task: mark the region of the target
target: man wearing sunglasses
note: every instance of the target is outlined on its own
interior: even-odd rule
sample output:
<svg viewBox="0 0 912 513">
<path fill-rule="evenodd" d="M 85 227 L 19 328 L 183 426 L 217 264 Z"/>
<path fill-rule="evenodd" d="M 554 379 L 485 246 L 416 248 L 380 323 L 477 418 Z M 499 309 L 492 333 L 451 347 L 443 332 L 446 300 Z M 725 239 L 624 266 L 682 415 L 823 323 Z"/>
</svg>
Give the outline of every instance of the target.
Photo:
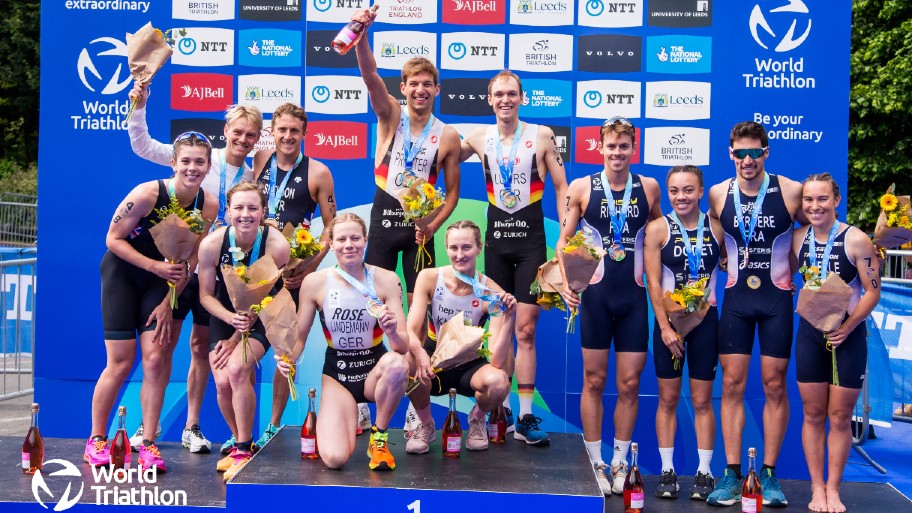
<svg viewBox="0 0 912 513">
<path fill-rule="evenodd" d="M 233 106 L 226 111 L 224 131 L 226 148 L 212 148 L 209 171 L 203 180 L 201 188 L 219 199 L 218 218 L 213 226 L 225 224 L 226 192 L 235 184 L 243 180 L 253 181 L 253 172 L 244 160 L 259 140 L 263 122 L 261 112 L 253 106 Z M 209 312 L 199 304 L 199 283 L 195 272 L 183 293 L 177 315 L 185 314 L 188 309 L 192 312 L 193 322 L 190 339 L 191 357 L 187 381 L 187 396 L 188 408 L 187 419 L 182 436 L 182 445 L 194 453 L 210 453 L 211 445 L 200 430 L 199 417 L 210 372 L 209 353 Z M 163 143 L 151 138 L 146 121 L 146 106 L 149 95 L 148 85 L 141 85 L 137 83 L 129 94 L 131 100 L 135 99 L 138 103 L 128 124 L 128 132 L 132 149 L 141 158 L 170 167 L 173 152 L 172 145 Z M 143 438 L 143 425 L 130 439 L 134 446 L 140 445 Z M 198 135 L 208 141 L 208 136 Z"/>
<path fill-rule="evenodd" d="M 642 247 L 647 222 L 662 216 L 658 181 L 652 178 L 630 172 L 630 162 L 636 151 L 636 134 L 634 125 L 626 118 L 615 117 L 605 121 L 600 130 L 603 171 L 572 181 L 567 194 L 566 211 L 557 247 L 562 248 L 579 227 L 592 235 L 607 253 L 603 259 L 593 281 L 581 295 L 566 289 L 561 293 L 570 308 L 579 307 L 580 331 L 584 371 L 580 410 L 586 448 L 604 495 L 621 494 L 628 471 L 627 456 L 637 416 L 640 377 L 646 362 L 649 337 L 647 297 L 643 275 L 644 271 Z M 609 465 L 603 461 L 601 452 L 603 415 L 602 397 L 607 376 L 608 359 L 612 341 L 615 345 L 617 398 L 614 414 L 614 451 Z"/>
<path fill-rule="evenodd" d="M 800 183 L 765 171 L 764 166 L 769 154 L 769 141 L 764 126 L 754 122 L 741 122 L 731 130 L 729 155 L 735 164 L 736 177 L 711 187 L 709 195 L 710 215 L 720 220 L 725 232 L 728 277 L 719 325 L 719 348 L 723 377 L 723 395 L 721 407 L 722 427 L 727 463 L 724 475 L 708 498 L 709 504 L 729 506 L 741 500 L 741 472 L 742 434 L 745 421 L 744 396 L 755 333 L 759 334 L 762 381 L 766 399 L 763 416 L 764 450 L 760 478 L 763 489 L 763 505 L 771 507 L 785 507 L 787 501 L 776 478 L 775 467 L 788 423 L 789 409 L 785 378 L 792 347 L 793 321 L 792 294 L 792 271 L 789 264 L 789 253 L 795 219 L 806 222 L 800 210 L 802 187 Z"/>
<path fill-rule="evenodd" d="M 539 266 L 547 260 L 542 197 L 546 178 L 550 174 L 559 206 L 566 193 L 566 177 L 553 132 L 549 127 L 523 122 L 518 118 L 523 96 L 521 81 L 517 75 L 506 70 L 494 76 L 488 85 L 488 102 L 494 112 L 496 124 L 476 129 L 462 141 L 461 162 L 475 154 L 481 159 L 488 193 L 487 226 L 485 242 L 485 274 L 518 299 L 515 332 L 517 342 L 515 369 L 520 407 L 514 428 L 514 438 L 532 445 L 544 445 L 549 443 L 548 435 L 539 426 L 540 419 L 533 415 L 532 408 L 536 370 L 535 332 L 540 308 L 530 290 Z M 558 208 L 558 219 L 563 219 L 563 212 Z M 509 395 L 503 405 L 509 408 Z"/>
</svg>

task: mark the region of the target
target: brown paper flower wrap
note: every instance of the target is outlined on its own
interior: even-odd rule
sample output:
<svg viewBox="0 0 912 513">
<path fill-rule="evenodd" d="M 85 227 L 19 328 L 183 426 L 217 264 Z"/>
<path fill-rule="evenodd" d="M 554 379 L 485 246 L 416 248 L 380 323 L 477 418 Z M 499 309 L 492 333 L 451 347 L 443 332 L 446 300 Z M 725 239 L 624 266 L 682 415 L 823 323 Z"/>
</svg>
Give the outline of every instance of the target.
<svg viewBox="0 0 912 513">
<path fill-rule="evenodd" d="M 831 345 L 827 337 L 828 333 L 838 328 L 843 323 L 853 291 L 837 273 L 830 272 L 819 286 L 814 284 L 815 280 L 807 280 L 799 293 L 796 313 L 814 327 L 824 333 L 827 348 L 832 352 L 832 385 L 839 386 L 836 352 L 836 348 Z M 819 282 L 819 278 L 815 281 Z"/>
<path fill-rule="evenodd" d="M 403 209 L 405 220 L 413 222 L 421 231 L 426 231 L 430 224 L 436 219 L 445 203 L 445 195 L 440 189 L 436 188 L 424 179 L 420 177 L 415 177 L 410 179 L 406 188 L 401 189 L 395 194 Z M 425 247 L 426 241 L 421 242 L 415 263 L 415 270 L 419 271 L 432 264 L 433 262 L 429 253 Z"/>
<path fill-rule="evenodd" d="M 485 342 L 487 338 L 487 334 L 484 328 L 465 325 L 464 313 L 460 311 L 442 326 L 437 335 L 436 348 L 430 358 L 430 363 L 435 375 L 446 370 L 452 369 L 480 357 Z M 419 386 L 420 382 L 416 377 L 410 377 L 406 396 Z"/>
<path fill-rule="evenodd" d="M 286 361 L 291 366 L 287 378 L 290 391 L 290 397 L 294 402 L 298 396 L 294 382 L 295 376 L 295 367 L 292 360 L 293 351 L 297 337 L 297 317 L 296 308 L 290 292 L 283 288 L 274 297 L 272 301 L 260 310 L 258 314 L 266 329 L 266 335 L 277 356 Z"/>
<path fill-rule="evenodd" d="M 568 238 L 567 245 L 555 252 L 559 262 L 559 269 L 562 277 L 561 281 L 567 284 L 567 288 L 577 294 L 581 294 L 589 285 L 605 252 L 601 247 L 595 247 L 582 231 L 578 231 L 574 236 Z M 575 320 L 578 314 L 578 309 L 572 308 L 569 313 L 566 333 L 575 333 Z"/>
<path fill-rule="evenodd" d="M 874 233 L 874 244 L 879 247 L 888 249 L 895 248 L 912 241 L 912 223 L 909 218 L 912 213 L 910 209 L 910 196 L 893 196 L 894 186 L 892 185 L 886 194 L 880 198 L 880 204 L 882 209 L 877 221 Z"/>
<path fill-rule="evenodd" d="M 128 64 L 133 79 L 140 84 L 144 85 L 149 83 L 155 74 L 171 56 L 173 51 L 169 43 L 174 43 L 166 33 L 152 27 L 151 22 L 148 22 L 134 34 L 126 34 Z M 131 103 L 126 120 L 130 119 L 135 108 L 137 99 Z"/>
<path fill-rule="evenodd" d="M 272 257 L 267 254 L 260 258 L 252 266 L 245 268 L 222 264 L 222 272 L 224 283 L 233 307 L 237 313 L 243 312 L 252 313 L 252 307 L 259 304 L 269 293 L 280 276 L 281 272 L 277 267 Z M 242 334 L 242 341 L 244 353 L 244 364 L 247 360 L 247 348 L 249 331 Z M 237 273 L 239 269 L 243 269 L 243 277 Z"/>
<path fill-rule="evenodd" d="M 283 227 L 282 233 L 288 241 L 291 248 L 291 256 L 289 261 L 283 269 L 282 277 L 286 279 L 295 277 L 301 274 L 311 267 L 319 255 L 323 248 L 322 244 L 310 234 L 309 229 L 300 224 L 296 227 L 289 223 Z"/>
<path fill-rule="evenodd" d="M 164 258 L 170 263 L 186 263 L 191 256 L 201 235 L 193 231 L 190 225 L 173 212 L 150 228 L 150 233 L 157 248 Z M 168 282 L 169 288 L 169 299 L 171 308 L 175 309 L 178 305 L 178 301 L 175 284 Z"/>
<path fill-rule="evenodd" d="M 703 321 L 711 305 L 706 299 L 706 287 L 708 279 L 704 277 L 689 285 L 684 284 L 673 291 L 667 291 L 662 298 L 662 304 L 668 319 L 682 343 L 684 338 Z M 681 359 L 673 356 L 675 370 L 680 369 Z"/>
<path fill-rule="evenodd" d="M 563 278 L 561 274 L 559 261 L 557 257 L 553 257 L 539 267 L 536 278 L 530 286 L 530 292 L 537 295 L 537 302 L 543 309 L 548 310 L 554 307 L 566 312 L 566 307 L 561 296 L 560 291 L 563 287 Z"/>
</svg>

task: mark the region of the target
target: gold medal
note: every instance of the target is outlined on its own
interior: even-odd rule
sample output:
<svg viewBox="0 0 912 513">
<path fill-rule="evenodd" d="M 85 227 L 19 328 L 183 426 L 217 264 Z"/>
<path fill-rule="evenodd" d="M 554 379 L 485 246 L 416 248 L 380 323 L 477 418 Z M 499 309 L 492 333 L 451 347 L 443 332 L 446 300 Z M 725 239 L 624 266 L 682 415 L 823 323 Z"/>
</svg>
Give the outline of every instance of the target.
<svg viewBox="0 0 912 513">
<path fill-rule="evenodd" d="M 761 285 L 761 281 L 760 278 L 754 275 L 752 275 L 747 278 L 746 282 L 749 288 L 754 289 L 754 290 L 759 289 Z"/>
</svg>

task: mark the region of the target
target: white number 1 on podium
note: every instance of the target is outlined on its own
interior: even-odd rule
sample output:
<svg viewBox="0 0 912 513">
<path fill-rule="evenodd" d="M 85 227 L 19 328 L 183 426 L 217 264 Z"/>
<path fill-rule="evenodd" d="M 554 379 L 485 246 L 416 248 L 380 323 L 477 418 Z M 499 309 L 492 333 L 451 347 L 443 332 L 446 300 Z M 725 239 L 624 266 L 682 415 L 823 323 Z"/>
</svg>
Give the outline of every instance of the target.
<svg viewBox="0 0 912 513">
<path fill-rule="evenodd" d="M 416 500 L 407 506 L 407 509 L 414 512 L 415 513 L 420 513 L 421 509 L 420 504 L 420 499 Z"/>
</svg>

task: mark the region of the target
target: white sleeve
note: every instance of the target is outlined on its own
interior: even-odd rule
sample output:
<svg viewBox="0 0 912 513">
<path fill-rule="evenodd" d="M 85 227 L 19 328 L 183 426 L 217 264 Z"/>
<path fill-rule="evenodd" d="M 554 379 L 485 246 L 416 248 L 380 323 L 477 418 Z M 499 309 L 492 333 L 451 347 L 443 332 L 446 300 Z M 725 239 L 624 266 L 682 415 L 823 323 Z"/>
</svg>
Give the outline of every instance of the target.
<svg viewBox="0 0 912 513">
<path fill-rule="evenodd" d="M 136 155 L 144 159 L 161 165 L 170 166 L 172 157 L 172 145 L 168 144 L 164 144 L 151 138 L 146 121 L 146 112 L 144 107 L 135 109 L 132 117 L 128 123 L 128 132 L 132 149 Z"/>
</svg>

